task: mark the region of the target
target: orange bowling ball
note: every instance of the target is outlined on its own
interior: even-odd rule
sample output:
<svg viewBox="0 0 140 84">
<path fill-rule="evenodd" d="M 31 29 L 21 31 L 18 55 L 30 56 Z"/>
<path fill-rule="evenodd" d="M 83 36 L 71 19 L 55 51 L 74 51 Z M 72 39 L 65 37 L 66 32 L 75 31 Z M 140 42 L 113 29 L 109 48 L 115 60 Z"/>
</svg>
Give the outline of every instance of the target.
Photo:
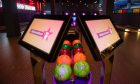
<svg viewBox="0 0 140 84">
<path fill-rule="evenodd" d="M 83 53 L 79 52 L 75 54 L 74 57 L 74 63 L 81 61 L 86 61 L 86 55 Z"/>
<path fill-rule="evenodd" d="M 67 45 L 71 46 L 71 42 L 68 40 L 64 40 L 63 44 L 67 44 Z"/>
<path fill-rule="evenodd" d="M 81 41 L 77 39 L 73 41 L 72 43 L 73 47 L 75 44 L 81 44 Z"/>
<path fill-rule="evenodd" d="M 71 58 L 67 55 L 62 55 L 58 56 L 58 57 L 56 61 L 57 64 L 66 64 L 71 65 Z"/>
</svg>

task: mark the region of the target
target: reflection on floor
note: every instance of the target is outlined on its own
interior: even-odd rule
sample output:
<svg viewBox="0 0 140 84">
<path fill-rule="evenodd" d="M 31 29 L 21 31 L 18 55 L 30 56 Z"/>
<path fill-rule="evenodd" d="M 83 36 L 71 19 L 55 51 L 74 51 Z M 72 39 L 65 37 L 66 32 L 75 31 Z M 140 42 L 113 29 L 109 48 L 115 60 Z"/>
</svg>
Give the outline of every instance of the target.
<svg viewBox="0 0 140 84">
<path fill-rule="evenodd" d="M 9 39 L 7 38 L 5 33 L 0 33 L 0 84 L 33 84 L 34 82 L 33 74 L 32 71 L 32 67 L 30 59 L 30 54 L 28 50 L 27 52 L 27 50 L 23 48 L 18 45 L 18 37 L 10 38 Z"/>
<path fill-rule="evenodd" d="M 129 32 L 125 32 L 121 34 L 124 40 L 123 44 L 117 49 L 115 51 L 115 55 L 114 60 L 112 73 L 111 84 L 139 84 L 140 82 L 139 77 L 140 79 L 140 72 L 139 74 L 140 68 L 140 32 L 137 32 L 133 33 L 135 32 L 131 33 L 133 32 L 127 33 Z"/>
<path fill-rule="evenodd" d="M 0 58 L 0 84 L 33 84 L 36 82 L 34 76 L 36 76 L 37 75 L 33 75 L 33 71 L 34 67 L 32 67 L 30 56 L 30 52 L 18 45 L 18 37 L 12 38 L 7 38 L 5 33 L 0 33 L 0 53 L 1 51 Z M 114 61 L 112 71 L 111 80 L 111 84 L 139 84 L 140 82 L 139 77 L 140 79 L 140 72 L 139 74 L 140 68 L 140 31 L 139 33 L 135 32 L 129 32 L 131 33 L 125 32 L 120 32 L 121 36 L 124 40 L 124 42 L 115 50 Z M 95 80 L 93 78 L 93 81 L 95 81 L 94 84 L 99 84 L 99 80 Z M 94 74 L 98 73 L 97 69 L 93 69 L 92 68 L 93 72 L 95 71 L 95 73 L 92 74 Z M 48 74 L 49 75 L 51 71 L 47 71 L 46 75 Z M 100 65 L 93 65 L 95 68 L 99 66 Z M 98 77 L 99 79 L 99 76 L 96 75 L 92 78 Z M 46 77 L 46 79 L 50 79 L 48 76 L 48 78 Z M 50 84 L 52 83 L 48 83 L 46 84 Z M 89 58 L 88 58 L 89 60 L 91 59 Z M 37 66 L 40 64 L 36 65 Z M 89 62 L 91 62 L 90 60 Z"/>
</svg>

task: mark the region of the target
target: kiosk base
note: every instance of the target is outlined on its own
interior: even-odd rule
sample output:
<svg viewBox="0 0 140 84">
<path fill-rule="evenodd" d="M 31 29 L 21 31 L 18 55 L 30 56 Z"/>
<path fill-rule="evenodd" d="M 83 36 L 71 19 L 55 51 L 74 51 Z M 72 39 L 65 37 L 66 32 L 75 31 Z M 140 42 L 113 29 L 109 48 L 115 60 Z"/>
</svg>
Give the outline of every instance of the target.
<svg viewBox="0 0 140 84">
<path fill-rule="evenodd" d="M 53 76 L 53 81 L 54 83 L 52 84 L 92 84 L 91 81 L 93 80 L 91 72 L 90 73 L 87 78 L 83 78 L 77 77 L 73 80 L 69 80 L 61 82 L 58 82 Z"/>
</svg>

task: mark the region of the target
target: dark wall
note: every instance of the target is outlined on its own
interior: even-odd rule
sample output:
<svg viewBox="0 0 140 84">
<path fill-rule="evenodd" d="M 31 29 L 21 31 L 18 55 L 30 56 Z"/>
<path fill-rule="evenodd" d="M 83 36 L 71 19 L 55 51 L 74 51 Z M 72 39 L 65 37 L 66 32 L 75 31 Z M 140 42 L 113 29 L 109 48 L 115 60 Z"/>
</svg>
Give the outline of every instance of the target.
<svg viewBox="0 0 140 84">
<path fill-rule="evenodd" d="M 140 26 L 140 14 L 113 14 L 112 18 L 115 24 L 125 25 L 129 25 Z"/>
<path fill-rule="evenodd" d="M 34 11 L 29 11 L 21 10 L 23 11 L 18 11 L 18 16 L 19 22 L 29 22 L 36 12 Z"/>
<path fill-rule="evenodd" d="M 29 22 L 36 12 L 34 11 L 28 11 L 22 10 L 18 10 L 18 20 L 20 23 L 23 22 Z M 0 26 L 4 25 L 4 17 L 2 9 L 0 9 Z"/>
<path fill-rule="evenodd" d="M 3 19 L 4 20 L 3 16 L 4 18 L 2 8 L 0 8 L 0 26 L 4 24 L 4 23 Z"/>
</svg>

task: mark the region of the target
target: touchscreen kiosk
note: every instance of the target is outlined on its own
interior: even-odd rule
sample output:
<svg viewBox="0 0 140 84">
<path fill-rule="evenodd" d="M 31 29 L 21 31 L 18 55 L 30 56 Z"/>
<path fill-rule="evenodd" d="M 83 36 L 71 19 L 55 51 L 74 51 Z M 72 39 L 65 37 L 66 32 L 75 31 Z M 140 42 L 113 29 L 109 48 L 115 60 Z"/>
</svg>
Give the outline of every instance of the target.
<svg viewBox="0 0 140 84">
<path fill-rule="evenodd" d="M 111 20 L 108 16 L 83 16 L 78 19 L 79 26 L 80 24 L 80 28 L 82 31 L 83 35 L 84 35 L 88 45 L 89 45 L 89 47 L 96 61 L 97 60 L 102 60 L 106 54 L 111 53 L 122 41 L 113 24 Z"/>
<path fill-rule="evenodd" d="M 50 61 L 55 61 L 56 57 L 57 59 L 58 52 L 59 52 L 62 45 L 62 43 L 64 39 L 65 34 L 67 33 L 69 29 L 68 30 L 69 26 L 70 18 L 69 16 L 51 15 L 44 16 L 42 15 L 35 15 L 25 31 L 20 40 L 19 43 L 23 46 L 28 49 L 32 52 L 36 54 L 37 54 L 37 56 L 43 57 L 45 60 Z"/>
</svg>

